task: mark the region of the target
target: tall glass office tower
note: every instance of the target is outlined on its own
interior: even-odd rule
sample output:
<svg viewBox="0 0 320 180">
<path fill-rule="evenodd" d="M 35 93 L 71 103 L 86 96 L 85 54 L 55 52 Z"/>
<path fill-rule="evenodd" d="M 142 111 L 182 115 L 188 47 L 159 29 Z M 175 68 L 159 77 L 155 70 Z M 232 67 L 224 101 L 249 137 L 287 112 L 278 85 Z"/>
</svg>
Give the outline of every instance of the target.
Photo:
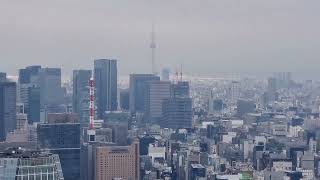
<svg viewBox="0 0 320 180">
<path fill-rule="evenodd" d="M 98 118 L 102 119 L 105 111 L 113 111 L 117 110 L 118 103 L 117 102 L 117 60 L 109 59 L 98 59 L 94 61 L 94 76 L 96 87 L 97 110 L 97 114 Z"/>
</svg>

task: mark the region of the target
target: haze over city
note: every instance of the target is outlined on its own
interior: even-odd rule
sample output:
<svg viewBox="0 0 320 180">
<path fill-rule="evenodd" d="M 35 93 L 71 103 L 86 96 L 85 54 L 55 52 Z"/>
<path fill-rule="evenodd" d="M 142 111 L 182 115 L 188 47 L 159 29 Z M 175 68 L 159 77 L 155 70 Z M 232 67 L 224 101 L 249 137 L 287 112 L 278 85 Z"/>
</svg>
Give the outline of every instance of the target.
<svg viewBox="0 0 320 180">
<path fill-rule="evenodd" d="M 23 0 L 1 0 L 0 7 L 0 180 L 299 180 L 320 180 L 320 45 L 319 0 L 97 0 Z"/>
<path fill-rule="evenodd" d="M 63 75 L 70 77 L 73 69 L 90 67 L 94 59 L 105 58 L 114 58 L 119 60 L 120 74 L 125 75 L 136 72 L 150 72 L 150 40 L 151 24 L 155 23 L 156 44 L 157 42 L 156 59 L 158 71 L 163 67 L 170 67 L 173 71 L 182 64 L 186 73 L 195 75 L 210 76 L 219 72 L 266 73 L 285 71 L 297 72 L 309 78 L 317 74 L 320 56 L 320 36 L 317 35 L 320 30 L 320 26 L 318 22 L 320 2 L 316 0 L 305 1 L 297 0 L 264 0 L 260 1 L 252 0 L 225 0 L 221 1 L 211 0 L 179 0 L 167 1 L 145 0 L 106 0 L 80 1 L 74 0 L 64 1 L 60 0 L 50 1 L 33 0 L 24 1 L 1 0 L 0 5 L 0 57 L 3 62 L 0 70 L 6 71 L 11 75 L 17 75 L 16 68 L 21 68 L 29 64 L 62 67 Z"/>
</svg>

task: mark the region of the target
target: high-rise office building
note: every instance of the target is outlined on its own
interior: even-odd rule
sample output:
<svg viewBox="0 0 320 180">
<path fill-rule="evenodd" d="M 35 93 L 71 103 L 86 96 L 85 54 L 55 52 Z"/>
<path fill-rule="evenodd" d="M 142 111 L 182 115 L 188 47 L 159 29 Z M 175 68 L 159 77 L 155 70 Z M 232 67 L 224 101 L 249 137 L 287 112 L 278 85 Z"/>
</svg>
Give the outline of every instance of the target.
<svg viewBox="0 0 320 180">
<path fill-rule="evenodd" d="M 38 136 L 38 145 L 40 149 L 47 150 L 54 154 L 58 154 L 60 158 L 62 170 L 66 180 L 80 180 L 80 123 L 59 123 L 60 121 L 59 119 L 57 124 L 52 119 L 53 123 L 49 124 L 38 124 L 37 130 Z"/>
<path fill-rule="evenodd" d="M 89 83 L 89 81 L 91 77 L 91 70 L 74 70 L 73 73 L 73 93 L 72 104 L 73 112 L 78 114 L 80 119 L 80 123 L 83 124 L 88 124 L 89 118 L 89 92 L 88 94 L 89 88 L 88 89 Z"/>
<path fill-rule="evenodd" d="M 26 114 L 28 114 L 28 119 L 29 123 L 38 122 L 40 121 L 40 90 L 39 77 L 39 73 L 41 69 L 41 66 L 29 66 L 27 67 L 19 70 L 18 92 L 18 102 L 25 104 L 24 105 L 25 110 L 24 108 Z"/>
<path fill-rule="evenodd" d="M 240 97 L 240 83 L 237 81 L 232 81 L 229 89 L 229 99 L 231 104 L 236 104 L 237 101 Z"/>
<path fill-rule="evenodd" d="M 4 152 L 0 152 L 0 180 L 15 180 L 13 179 L 21 180 L 37 180 L 35 179 L 44 180 L 64 180 L 64 178 L 61 169 L 60 161 L 58 155 L 46 153 L 38 151 L 30 151 L 19 149 L 9 149 Z"/>
<path fill-rule="evenodd" d="M 59 68 L 42 68 L 39 73 L 40 93 L 41 104 L 41 108 L 45 109 L 52 106 L 56 106 L 61 104 L 63 100 L 63 90 L 61 87 L 61 69 Z"/>
<path fill-rule="evenodd" d="M 190 98 L 179 98 L 175 97 L 177 98 L 169 98 L 164 100 L 162 104 L 163 115 L 160 124 L 162 127 L 167 128 L 177 129 L 182 128 L 191 128 L 192 126 L 192 99 Z"/>
<path fill-rule="evenodd" d="M 279 72 L 274 74 L 274 77 L 276 81 L 276 85 L 277 89 L 284 88 L 289 88 L 290 84 L 291 86 L 292 80 L 292 76 L 291 72 Z"/>
<path fill-rule="evenodd" d="M 16 83 L 14 82 L 0 82 L 0 141 L 4 141 L 6 137 L 7 133 L 12 132 L 16 127 Z"/>
<path fill-rule="evenodd" d="M 24 104 L 26 113 L 28 113 L 29 104 L 28 99 L 28 92 L 30 87 L 39 87 L 39 71 L 41 70 L 41 66 L 29 66 L 27 67 L 19 70 L 18 89 L 18 102 L 22 103 Z"/>
<path fill-rule="evenodd" d="M 170 91 L 171 87 L 171 83 L 168 81 L 151 81 L 147 83 L 146 82 L 145 107 L 145 117 L 147 120 L 147 122 L 155 122 L 159 121 L 162 115 L 162 104 L 164 99 L 166 99 L 170 98 L 171 93 Z"/>
<path fill-rule="evenodd" d="M 6 73 L 2 72 L 0 72 L 0 82 L 3 82 L 7 80 L 7 76 Z"/>
<path fill-rule="evenodd" d="M 161 80 L 164 81 L 169 81 L 170 79 L 170 69 L 168 68 L 164 68 L 162 71 L 161 76 Z"/>
<path fill-rule="evenodd" d="M 274 102 L 277 98 L 277 82 L 275 78 L 270 78 L 268 79 L 267 94 L 267 102 Z"/>
<path fill-rule="evenodd" d="M 104 180 L 112 180 L 116 179 L 129 180 L 140 180 L 139 146 L 139 142 L 135 142 L 128 146 L 100 146 L 96 147 L 95 156 L 95 179 Z"/>
<path fill-rule="evenodd" d="M 117 105 L 118 107 L 117 100 L 117 62 L 116 60 L 104 59 L 98 59 L 94 61 L 94 77 L 96 86 L 97 112 L 98 118 L 102 119 L 105 111 L 113 111 L 117 110 Z"/>
<path fill-rule="evenodd" d="M 133 113 L 140 112 L 144 112 L 145 110 L 145 91 L 146 83 L 150 81 L 160 81 L 160 77 L 157 76 L 152 74 L 131 74 L 130 77 L 130 112 Z"/>
<path fill-rule="evenodd" d="M 172 96 L 175 97 L 190 97 L 190 87 L 189 82 L 185 81 L 178 81 L 177 83 L 173 84 L 172 85 Z"/>
<path fill-rule="evenodd" d="M 128 143 L 128 122 L 109 122 L 104 126 L 107 128 L 112 129 L 112 142 L 113 142 L 117 145 L 122 146 L 126 146 Z"/>
<path fill-rule="evenodd" d="M 124 89 L 120 91 L 120 106 L 121 110 L 128 111 L 130 106 L 130 93 L 129 89 Z"/>
<path fill-rule="evenodd" d="M 19 72 L 19 84 L 28 84 L 32 83 L 33 84 L 37 84 L 38 82 L 38 74 L 41 68 L 41 66 L 36 65 L 34 66 L 29 66 L 23 69 L 20 69 Z"/>
<path fill-rule="evenodd" d="M 26 112 L 28 116 L 28 122 L 31 124 L 35 122 L 40 122 L 40 87 L 29 87 L 28 92 L 28 108 Z"/>
</svg>

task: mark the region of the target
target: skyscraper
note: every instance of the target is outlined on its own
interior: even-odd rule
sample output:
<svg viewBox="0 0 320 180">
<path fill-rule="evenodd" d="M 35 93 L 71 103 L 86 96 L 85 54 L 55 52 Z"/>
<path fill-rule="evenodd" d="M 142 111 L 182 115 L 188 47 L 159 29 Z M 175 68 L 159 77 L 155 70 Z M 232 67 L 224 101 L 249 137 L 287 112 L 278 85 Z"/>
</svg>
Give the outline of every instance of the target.
<svg viewBox="0 0 320 180">
<path fill-rule="evenodd" d="M 38 74 L 41 68 L 41 66 L 36 65 L 34 66 L 29 66 L 23 69 L 20 69 L 19 72 L 19 84 L 28 84 L 32 83 L 33 84 L 37 84 L 38 80 L 37 81 L 38 77 Z"/>
<path fill-rule="evenodd" d="M 105 111 L 113 111 L 117 110 L 117 105 L 118 107 L 117 100 L 117 62 L 116 60 L 106 59 L 98 59 L 94 61 L 94 77 L 96 85 L 96 90 L 97 108 L 97 112 L 98 118 L 102 119 Z"/>
<path fill-rule="evenodd" d="M 145 92 L 146 82 L 151 81 L 160 81 L 160 77 L 157 76 L 152 74 L 131 74 L 130 77 L 130 112 L 133 113 L 140 112 L 144 112 L 145 110 Z"/>
<path fill-rule="evenodd" d="M 40 87 L 29 87 L 28 90 L 28 108 L 26 112 L 28 116 L 28 121 L 30 124 L 36 122 L 40 122 Z"/>
<path fill-rule="evenodd" d="M 162 114 L 162 103 L 164 99 L 166 99 L 170 98 L 170 93 L 171 83 L 168 81 L 151 81 L 147 83 L 146 84 L 145 106 L 145 118 L 147 118 L 149 123 L 150 122 L 156 122 L 161 118 Z"/>
<path fill-rule="evenodd" d="M 192 126 L 192 99 L 190 98 L 182 98 L 177 97 L 173 98 L 165 99 L 162 104 L 163 115 L 162 119 L 160 123 L 162 127 L 167 128 L 177 129 L 180 128 L 191 128 Z"/>
<path fill-rule="evenodd" d="M 170 69 L 168 68 L 164 68 L 162 71 L 161 76 L 161 80 L 165 81 L 169 81 L 170 79 Z"/>
<path fill-rule="evenodd" d="M 2 72 L 0 72 L 0 82 L 3 82 L 7 80 L 6 73 Z"/>
<path fill-rule="evenodd" d="M 35 113 L 39 114 L 40 117 L 40 109 L 38 109 L 38 112 L 35 112 L 35 108 L 39 108 L 38 107 L 39 105 L 34 102 L 31 105 L 36 105 L 36 107 L 32 107 L 30 105 L 30 98 L 34 99 L 32 98 L 34 97 L 30 96 L 30 91 L 35 95 L 33 91 L 34 87 L 35 89 L 39 88 L 39 72 L 41 68 L 41 66 L 29 66 L 27 67 L 19 70 L 18 89 L 18 94 L 17 101 L 24 104 L 25 111 L 28 115 L 29 121 L 29 123 L 36 122 L 37 122 L 41 119 L 39 117 L 35 117 Z M 33 110 L 33 114 L 32 116 L 29 112 L 31 108 Z"/>
<path fill-rule="evenodd" d="M 172 85 L 172 93 L 173 97 L 190 97 L 190 87 L 189 82 L 185 81 L 178 81 L 177 83 Z"/>
<path fill-rule="evenodd" d="M 274 102 L 276 100 L 277 96 L 277 86 L 276 79 L 274 78 L 270 78 L 268 79 L 267 94 L 267 101 L 270 103 Z"/>
<path fill-rule="evenodd" d="M 121 110 L 128 111 L 130 106 L 130 93 L 129 89 L 124 89 L 120 91 L 120 106 Z"/>
<path fill-rule="evenodd" d="M 46 108 L 52 106 L 56 106 L 61 104 L 63 99 L 63 91 L 61 87 L 61 69 L 59 68 L 42 68 L 39 73 L 40 85 L 40 90 L 41 108 Z"/>
<path fill-rule="evenodd" d="M 38 144 L 39 148 L 45 150 L 49 150 L 51 153 L 58 154 L 60 158 L 62 170 L 66 180 L 80 180 L 80 123 L 59 123 L 59 118 L 57 123 L 43 124 L 38 124 L 37 130 L 38 136 Z"/>
<path fill-rule="evenodd" d="M 72 98 L 73 105 L 72 103 L 73 112 L 78 114 L 80 118 L 80 123 L 83 124 L 88 124 L 89 118 L 89 95 L 88 90 L 89 81 L 91 77 L 91 70 L 74 70 L 73 73 L 73 100 Z"/>
<path fill-rule="evenodd" d="M 12 132 L 16 127 L 16 83 L 14 82 L 0 82 L 0 141 L 4 141 L 8 132 Z"/>
</svg>

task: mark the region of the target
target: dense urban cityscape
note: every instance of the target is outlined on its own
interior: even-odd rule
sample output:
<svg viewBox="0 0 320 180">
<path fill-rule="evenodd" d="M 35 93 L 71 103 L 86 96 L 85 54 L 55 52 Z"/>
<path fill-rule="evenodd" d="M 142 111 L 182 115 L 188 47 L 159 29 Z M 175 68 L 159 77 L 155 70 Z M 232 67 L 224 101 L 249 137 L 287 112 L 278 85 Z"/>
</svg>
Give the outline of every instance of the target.
<svg viewBox="0 0 320 180">
<path fill-rule="evenodd" d="M 23 180 L 27 179 L 106 180 L 122 179 L 127 180 L 150 179 L 210 179 L 214 180 L 239 179 L 314 179 L 320 176 L 320 130 L 319 108 L 320 104 L 320 84 L 311 80 L 300 82 L 295 81 L 290 72 L 276 73 L 267 79 L 243 78 L 208 78 L 184 77 L 182 72 L 171 73 L 167 67 L 161 73 L 141 74 L 131 74 L 128 83 L 119 89 L 117 81 L 117 59 L 96 59 L 93 71 L 81 69 L 73 71 L 73 78 L 67 83 L 61 83 L 61 68 L 52 68 L 35 65 L 20 69 L 17 83 L 1 72 L 0 91 L 0 135 L 0 178 L 5 180 L 14 179 Z"/>
<path fill-rule="evenodd" d="M 320 46 L 319 31 L 320 1 L 278 0 L 173 0 L 169 1 L 149 0 L 91 0 L 87 1 L 75 0 L 27 1 L 1 0 L 0 6 L 0 180 L 315 180 L 320 179 L 320 85 L 319 72 Z"/>
</svg>

